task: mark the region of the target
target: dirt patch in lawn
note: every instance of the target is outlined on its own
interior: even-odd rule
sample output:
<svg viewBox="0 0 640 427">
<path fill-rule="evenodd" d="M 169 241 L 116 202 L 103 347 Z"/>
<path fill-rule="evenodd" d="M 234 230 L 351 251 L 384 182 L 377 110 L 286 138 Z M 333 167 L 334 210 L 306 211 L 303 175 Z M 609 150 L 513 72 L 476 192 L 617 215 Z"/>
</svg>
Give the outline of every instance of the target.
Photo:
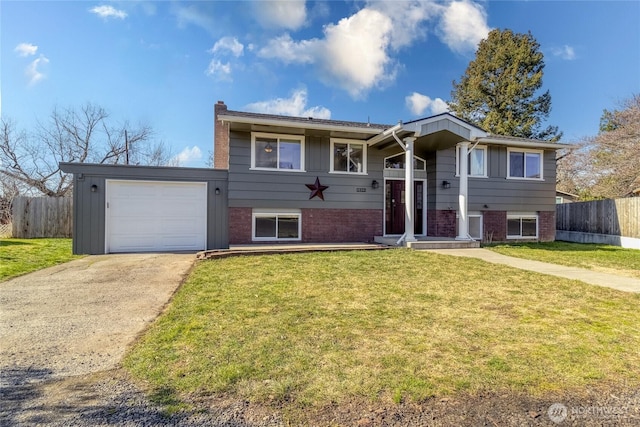
<svg viewBox="0 0 640 427">
<path fill-rule="evenodd" d="M 373 403 L 356 399 L 346 403 L 308 410 L 292 410 L 286 402 L 278 406 L 257 404 L 227 396 L 181 397 L 185 409 L 172 414 L 167 413 L 166 408 L 153 402 L 143 384 L 135 383 L 125 371 L 118 369 L 99 373 L 25 386 L 12 392 L 22 394 L 21 405 L 11 407 L 12 395 L 6 396 L 0 417 L 0 425 L 73 425 L 77 426 L 138 425 L 224 426 L 257 427 L 298 425 L 321 426 L 446 426 L 524 426 L 597 426 L 604 425 L 635 426 L 640 423 L 640 390 L 621 386 L 586 389 L 577 394 L 565 395 L 560 393 L 537 397 L 514 393 L 499 393 L 489 392 L 476 395 L 456 395 L 449 397 L 435 397 L 420 403 Z M 30 399 L 24 399 L 26 393 Z"/>
</svg>

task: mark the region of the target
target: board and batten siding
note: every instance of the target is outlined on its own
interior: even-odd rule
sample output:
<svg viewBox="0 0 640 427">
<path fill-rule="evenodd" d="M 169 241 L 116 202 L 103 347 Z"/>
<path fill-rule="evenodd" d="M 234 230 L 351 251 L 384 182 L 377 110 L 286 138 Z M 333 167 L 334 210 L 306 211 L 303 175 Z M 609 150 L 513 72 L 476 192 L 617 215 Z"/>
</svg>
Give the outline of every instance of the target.
<svg viewBox="0 0 640 427">
<path fill-rule="evenodd" d="M 379 150 L 368 148 L 367 153 L 367 174 L 362 175 L 356 174 L 330 173 L 330 159 L 331 153 L 329 136 L 309 135 L 305 136 L 305 172 L 296 172 L 261 170 L 251 170 L 251 132 L 230 131 L 229 188 L 229 207 L 282 208 L 382 209 L 384 189 L 382 172 L 384 155 Z M 318 198 L 309 199 L 310 191 L 305 184 L 313 184 L 317 176 L 321 184 L 330 187 L 323 192 L 324 202 Z M 372 180 L 377 180 L 380 186 L 376 189 L 372 188 Z"/>
<path fill-rule="evenodd" d="M 73 210 L 74 219 L 73 230 L 73 252 L 79 254 L 101 254 L 105 252 L 106 201 L 105 196 L 106 180 L 114 180 L 169 181 L 174 182 L 207 182 L 207 249 L 228 248 L 228 216 L 226 192 L 228 172 L 223 170 L 196 168 L 85 164 L 81 163 L 60 163 L 61 169 L 65 172 L 74 174 Z M 90 191 L 93 185 L 98 186 L 95 192 Z M 216 188 L 220 190 L 220 195 L 215 194 Z"/>
</svg>

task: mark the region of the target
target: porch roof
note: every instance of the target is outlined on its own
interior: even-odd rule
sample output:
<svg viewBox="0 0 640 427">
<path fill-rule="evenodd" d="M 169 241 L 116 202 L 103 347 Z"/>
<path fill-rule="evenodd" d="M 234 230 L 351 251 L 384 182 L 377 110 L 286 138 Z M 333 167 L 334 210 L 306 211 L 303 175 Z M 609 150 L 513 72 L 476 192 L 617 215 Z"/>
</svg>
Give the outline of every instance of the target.
<svg viewBox="0 0 640 427">
<path fill-rule="evenodd" d="M 370 146 L 383 149 L 396 143 L 394 134 L 401 139 L 408 136 L 416 137 L 415 144 L 433 151 L 452 147 L 461 142 L 466 141 L 473 143 L 500 145 L 523 148 L 552 149 L 556 150 L 570 147 L 570 145 L 547 142 L 531 139 L 512 137 L 508 136 L 492 135 L 480 128 L 449 113 L 438 115 L 405 123 L 401 122 L 394 126 L 386 129 L 368 140 Z"/>
</svg>

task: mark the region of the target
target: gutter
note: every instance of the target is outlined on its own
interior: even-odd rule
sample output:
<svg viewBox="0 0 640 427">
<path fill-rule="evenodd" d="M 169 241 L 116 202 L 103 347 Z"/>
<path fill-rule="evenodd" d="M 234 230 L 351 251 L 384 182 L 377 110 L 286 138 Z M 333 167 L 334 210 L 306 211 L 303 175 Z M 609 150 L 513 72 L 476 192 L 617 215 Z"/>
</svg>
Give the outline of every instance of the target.
<svg viewBox="0 0 640 427">
<path fill-rule="evenodd" d="M 403 124 L 401 120 L 397 124 L 390 128 L 384 130 L 367 141 L 368 146 L 372 146 L 382 141 L 391 135 L 395 136 L 395 132 L 403 128 Z M 397 141 L 397 139 L 399 138 L 395 137 Z"/>
<path fill-rule="evenodd" d="M 475 139 L 476 144 L 478 143 L 508 146 L 512 147 L 529 148 L 538 148 L 559 150 L 561 149 L 574 148 L 576 145 L 545 142 L 541 142 L 533 140 L 524 140 L 512 139 L 498 138 L 489 136 L 487 137 L 480 137 Z"/>
<path fill-rule="evenodd" d="M 220 114 L 217 119 L 223 122 L 249 124 L 270 126 L 293 127 L 303 129 L 324 130 L 329 131 L 348 132 L 369 134 L 378 136 L 380 133 L 380 128 L 366 127 L 343 126 L 331 124 L 315 123 L 311 121 L 307 122 L 301 121 L 293 121 L 277 119 L 273 119 L 250 117 L 242 117 L 224 114 Z"/>
</svg>

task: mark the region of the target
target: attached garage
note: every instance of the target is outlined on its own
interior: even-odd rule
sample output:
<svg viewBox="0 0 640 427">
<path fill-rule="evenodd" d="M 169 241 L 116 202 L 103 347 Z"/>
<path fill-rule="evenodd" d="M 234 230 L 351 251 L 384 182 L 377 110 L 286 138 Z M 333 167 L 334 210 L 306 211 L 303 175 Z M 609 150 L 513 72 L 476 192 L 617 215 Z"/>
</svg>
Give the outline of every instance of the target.
<svg viewBox="0 0 640 427">
<path fill-rule="evenodd" d="M 74 200 L 73 251 L 77 254 L 95 254 L 129 252 L 153 252 L 194 251 L 228 248 L 227 189 L 227 171 L 199 168 L 163 167 L 61 163 L 61 170 L 74 175 Z"/>
<path fill-rule="evenodd" d="M 106 180 L 106 252 L 195 251 L 204 250 L 206 246 L 207 214 L 207 182 L 122 181 L 114 180 Z"/>
</svg>

